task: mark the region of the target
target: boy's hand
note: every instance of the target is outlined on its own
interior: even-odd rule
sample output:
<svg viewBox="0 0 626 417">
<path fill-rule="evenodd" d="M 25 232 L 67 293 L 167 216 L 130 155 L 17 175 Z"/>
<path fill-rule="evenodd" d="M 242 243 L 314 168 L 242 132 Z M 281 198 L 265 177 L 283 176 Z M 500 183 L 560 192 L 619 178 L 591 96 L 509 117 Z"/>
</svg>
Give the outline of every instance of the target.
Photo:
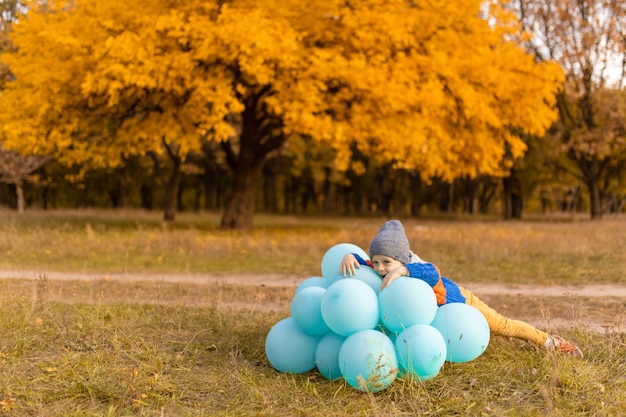
<svg viewBox="0 0 626 417">
<path fill-rule="evenodd" d="M 344 256 L 340 265 L 340 272 L 344 277 L 348 276 L 352 276 L 356 275 L 356 269 L 361 267 L 356 258 L 353 254 L 349 253 Z"/>
<path fill-rule="evenodd" d="M 408 276 L 409 273 L 407 268 L 403 265 L 390 272 L 384 277 L 380 287 L 380 291 L 381 291 L 388 287 L 392 281 L 402 276 Z"/>
</svg>

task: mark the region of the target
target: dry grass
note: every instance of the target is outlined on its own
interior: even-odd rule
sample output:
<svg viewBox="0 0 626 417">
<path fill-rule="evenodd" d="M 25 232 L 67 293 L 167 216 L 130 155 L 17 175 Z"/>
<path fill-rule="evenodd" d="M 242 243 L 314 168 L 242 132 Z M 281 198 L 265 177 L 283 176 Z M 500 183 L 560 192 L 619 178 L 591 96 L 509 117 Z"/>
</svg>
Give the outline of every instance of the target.
<svg viewBox="0 0 626 417">
<path fill-rule="evenodd" d="M 575 339 L 587 354 L 583 360 L 550 354 L 517 340 L 494 337 L 485 353 L 473 362 L 445 365 L 438 377 L 424 383 L 399 379 L 381 393 L 366 395 L 339 381 L 328 382 L 315 371 L 300 375 L 280 374 L 269 365 L 264 352 L 264 339 L 273 324 L 288 315 L 293 288 L 188 284 L 165 282 L 125 282 L 101 280 L 67 282 L 47 280 L 44 271 L 105 272 L 133 271 L 144 272 L 204 272 L 215 271 L 290 272 L 305 277 L 319 273 L 319 262 L 325 250 L 334 243 L 347 240 L 365 248 L 383 219 L 308 219 L 260 217 L 258 229 L 249 234 L 217 231 L 217 216 L 185 216 L 172 228 L 164 228 L 156 217 L 139 213 L 68 212 L 51 214 L 31 213 L 23 218 L 5 216 L 0 223 L 0 269 L 42 270 L 31 280 L 0 279 L 0 416 L 239 416 L 244 415 L 301 416 L 437 416 L 460 415 L 514 416 L 626 416 L 626 338 L 620 327 L 626 300 L 577 297 L 525 297 L 511 294 L 483 298 L 502 312 L 533 322 L 542 320 L 563 335 Z M 406 221 L 409 237 L 420 255 L 439 264 L 449 276 L 469 281 L 496 281 L 536 283 L 624 282 L 626 221 L 610 219 L 602 222 L 482 222 Z M 614 325 L 593 333 L 581 325 L 592 317 L 597 322 L 609 321 Z"/>
<path fill-rule="evenodd" d="M 224 286 L 212 291 L 195 284 L 188 288 L 170 283 L 73 282 L 64 284 L 40 278 L 27 282 L 3 281 L 0 298 L 0 415 L 29 416 L 96 416 L 157 415 L 176 416 L 305 415 L 309 416 L 372 415 L 377 416 L 456 415 L 531 416 L 544 414 L 560 416 L 583 415 L 624 415 L 626 400 L 626 339 L 624 334 L 610 331 L 600 334 L 585 331 L 575 327 L 561 329 L 563 334 L 576 340 L 587 353 L 585 360 L 546 354 L 538 348 L 516 340 L 493 338 L 486 352 L 476 360 L 461 364 L 445 364 L 439 376 L 424 383 L 398 379 L 388 389 L 373 395 L 362 394 L 340 381 L 326 381 L 315 371 L 299 375 L 280 374 L 270 366 L 264 354 L 264 339 L 272 325 L 287 315 L 291 293 L 285 289 Z M 518 308 L 517 301 L 527 308 L 517 312 L 521 318 L 529 318 L 546 300 L 529 300 L 493 297 L 492 303 Z M 247 308 L 229 308 L 225 306 L 246 302 Z"/>
<path fill-rule="evenodd" d="M 329 247 L 340 242 L 350 242 L 366 249 L 384 219 L 346 218 L 302 218 L 257 216 L 256 227 L 251 233 L 218 230 L 219 218 L 216 214 L 182 214 L 174 225 L 164 226 L 160 221 L 160 214 L 129 211 L 61 211 L 57 212 L 29 212 L 24 217 L 5 211 L 0 222 L 0 270 L 23 269 L 41 272 L 57 271 L 87 273 L 166 273 L 231 272 L 286 273 L 301 276 L 320 275 L 320 260 Z M 510 282 L 536 284 L 626 283 L 626 218 L 609 218 L 599 223 L 581 220 L 530 222 L 404 220 L 413 249 L 423 258 L 438 265 L 446 276 L 461 282 Z"/>
</svg>

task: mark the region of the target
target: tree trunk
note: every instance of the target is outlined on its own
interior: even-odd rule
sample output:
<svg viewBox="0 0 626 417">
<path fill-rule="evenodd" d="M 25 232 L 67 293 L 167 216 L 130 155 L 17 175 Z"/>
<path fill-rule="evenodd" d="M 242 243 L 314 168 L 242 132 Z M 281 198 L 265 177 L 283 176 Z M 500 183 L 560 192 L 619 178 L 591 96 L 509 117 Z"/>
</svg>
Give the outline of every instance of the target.
<svg viewBox="0 0 626 417">
<path fill-rule="evenodd" d="M 163 220 L 166 222 L 172 222 L 175 220 L 176 212 L 176 194 L 178 183 L 180 178 L 181 164 L 182 162 L 180 157 L 169 154 L 173 164 L 172 170 L 165 184 L 164 205 L 164 215 Z"/>
<path fill-rule="evenodd" d="M 213 210 L 216 206 L 215 199 L 215 195 L 214 191 L 215 187 L 206 175 L 202 175 L 202 181 L 205 197 L 204 211 L 209 211 Z"/>
<path fill-rule="evenodd" d="M 477 201 L 476 195 L 479 183 L 479 180 L 475 180 L 467 178 L 461 180 L 463 200 L 464 210 L 467 214 L 471 214 L 472 215 L 476 213 Z"/>
<path fill-rule="evenodd" d="M 46 185 L 38 185 L 37 188 L 37 196 L 39 207 L 43 209 L 43 210 L 47 210 L 48 206 L 48 186 Z"/>
<path fill-rule="evenodd" d="M 221 207 L 223 200 L 223 190 L 229 188 L 230 184 L 230 173 L 218 163 L 217 156 L 221 151 L 218 144 L 210 142 L 205 142 L 202 147 L 202 158 L 203 174 L 201 175 L 202 183 L 204 188 L 205 200 L 204 210 L 211 211 Z"/>
<path fill-rule="evenodd" d="M 504 217 L 506 220 L 517 219 L 521 219 L 523 208 L 523 201 L 521 189 L 521 185 L 518 179 L 511 175 L 511 176 L 503 179 L 503 183 L 505 204 L 505 210 Z"/>
<path fill-rule="evenodd" d="M 453 213 L 454 209 L 454 202 L 455 186 L 455 182 L 451 182 L 446 185 L 448 185 L 447 192 L 448 190 L 447 200 L 448 204 L 446 208 L 446 212 L 449 213 Z"/>
<path fill-rule="evenodd" d="M 245 108 L 241 116 L 241 132 L 238 143 L 239 152 L 235 153 L 233 144 L 229 141 L 222 143 L 222 148 L 226 153 L 226 161 L 233 170 L 233 180 L 229 194 L 226 201 L 221 222 L 221 229 L 236 229 L 243 230 L 252 228 L 255 209 L 255 201 L 264 163 L 273 152 L 281 148 L 287 138 L 279 132 L 282 126 L 280 122 L 259 111 L 261 101 L 270 89 L 270 85 L 260 89 L 258 93 L 245 98 Z"/>
<path fill-rule="evenodd" d="M 599 184 L 601 176 L 600 174 L 605 164 L 601 163 L 596 157 L 595 157 L 585 159 L 579 157 L 576 161 L 580 169 L 583 174 L 583 178 L 589 192 L 590 211 L 591 219 L 596 220 L 602 219 L 603 215 L 601 196 L 600 188 Z"/>
<path fill-rule="evenodd" d="M 25 201 L 24 197 L 23 186 L 21 181 L 17 181 L 15 184 L 16 189 L 17 201 L 17 212 L 21 214 L 25 212 Z"/>
<path fill-rule="evenodd" d="M 587 185 L 589 192 L 590 203 L 591 215 L 591 220 L 598 220 L 602 219 L 603 215 L 602 202 L 601 200 L 600 189 L 596 181 L 588 180 Z"/>
<path fill-rule="evenodd" d="M 125 163 L 121 168 L 119 183 L 119 207 L 123 208 L 127 208 L 127 195 L 126 197 L 127 189 L 127 167 Z"/>
<path fill-rule="evenodd" d="M 490 202 L 496 193 L 496 188 L 494 184 L 493 185 L 493 180 L 488 180 L 483 183 L 483 187 L 479 195 L 478 201 L 479 211 L 482 214 L 487 214 L 489 209 Z"/>
<path fill-rule="evenodd" d="M 176 208 L 177 212 L 182 212 L 184 209 L 184 200 L 183 198 L 186 186 L 185 182 L 184 181 L 180 181 L 179 180 L 178 185 L 176 192 Z"/>
<path fill-rule="evenodd" d="M 400 175 L 392 170 L 390 165 L 377 168 L 375 175 L 375 186 L 378 191 L 377 195 L 375 196 L 379 213 L 386 215 L 390 215 L 392 202 L 397 190 L 396 184 L 397 184 L 395 175 Z"/>
<path fill-rule="evenodd" d="M 315 181 L 311 169 L 307 168 L 302 172 L 303 180 L 303 188 L 301 196 L 301 209 L 303 213 L 309 212 L 309 207 L 313 205 L 316 210 L 318 207 L 317 194 L 315 186 Z"/>
<path fill-rule="evenodd" d="M 421 178 L 420 174 L 416 172 L 410 173 L 411 189 L 411 216 L 415 217 L 419 216 L 420 212 L 421 196 Z"/>
<path fill-rule="evenodd" d="M 258 188 L 258 180 L 261 175 L 261 167 L 250 164 L 241 164 L 235 172 L 232 186 L 226 202 L 223 216 L 221 222 L 222 229 L 231 229 L 246 230 L 252 228 L 255 209 L 255 202 L 256 192 Z"/>
<path fill-rule="evenodd" d="M 153 193 L 152 189 L 149 185 L 143 184 L 140 187 L 140 199 L 141 203 L 140 204 L 143 209 L 151 210 L 153 207 Z"/>
<path fill-rule="evenodd" d="M 88 185 L 87 179 L 82 179 L 84 180 L 79 183 L 78 198 L 78 208 L 82 209 L 87 208 L 88 204 L 88 194 L 87 194 L 89 187 L 89 183 Z"/>
<path fill-rule="evenodd" d="M 153 161 L 155 172 L 161 183 L 164 188 L 163 213 L 163 220 L 166 222 L 174 222 L 176 214 L 176 192 L 181 172 L 182 160 L 178 153 L 178 148 L 176 144 L 168 144 L 163 139 L 163 145 L 166 151 L 167 156 L 172 163 L 172 168 L 168 175 L 165 173 L 158 155 L 154 152 L 147 153 Z"/>
<path fill-rule="evenodd" d="M 325 168 L 324 171 L 325 174 L 324 179 L 322 186 L 323 212 L 330 213 L 334 208 L 335 186 L 331 181 L 331 168 Z"/>
</svg>

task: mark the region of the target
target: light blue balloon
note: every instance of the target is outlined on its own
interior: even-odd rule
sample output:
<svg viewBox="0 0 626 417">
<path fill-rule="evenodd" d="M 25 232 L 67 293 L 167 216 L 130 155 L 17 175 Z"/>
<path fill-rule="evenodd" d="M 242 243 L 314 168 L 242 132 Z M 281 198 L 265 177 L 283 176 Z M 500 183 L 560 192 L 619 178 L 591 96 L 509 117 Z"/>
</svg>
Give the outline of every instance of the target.
<svg viewBox="0 0 626 417">
<path fill-rule="evenodd" d="M 281 372 L 296 374 L 307 372 L 315 367 L 315 352 L 320 338 L 303 333 L 292 318 L 288 317 L 278 322 L 271 328 L 266 337 L 265 344 L 265 349 L 266 355 L 271 365 L 277 370 Z"/>
<path fill-rule="evenodd" d="M 355 279 L 342 279 L 332 284 L 327 289 L 321 300 L 321 313 L 325 322 L 332 331 L 343 336 L 348 336 L 358 331 L 368 329 L 374 329 L 379 320 L 378 301 L 376 293 L 372 290 L 370 286 L 363 282 Z"/>
<path fill-rule="evenodd" d="M 344 341 L 339 351 L 338 361 L 341 373 L 349 385 L 361 391 L 377 392 L 386 388 L 396 379 L 398 372 L 398 360 L 393 342 L 384 334 L 376 330 L 364 330 L 353 334 Z"/>
<path fill-rule="evenodd" d="M 431 379 L 438 375 L 446 359 L 447 350 L 445 340 L 439 331 L 431 325 L 425 324 L 416 324 L 399 333 L 395 342 L 396 351 L 398 358 L 401 373 L 411 375 L 423 381 Z"/>
<path fill-rule="evenodd" d="M 313 286 L 321 287 L 322 288 L 327 288 L 330 284 L 332 282 L 325 278 L 315 276 L 317 277 L 311 277 L 306 279 L 299 283 L 296 288 L 295 293 L 296 293 L 303 289 Z"/>
<path fill-rule="evenodd" d="M 343 377 L 342 376 L 338 361 L 339 351 L 346 338 L 335 333 L 329 332 L 321 338 L 318 344 L 315 355 L 316 362 L 316 366 L 319 371 L 326 379 L 333 380 Z"/>
<path fill-rule="evenodd" d="M 450 362 L 468 362 L 478 357 L 484 352 L 488 345 L 490 338 L 490 330 L 487 322 L 485 318 L 476 308 L 464 303 L 450 303 L 439 307 L 436 315 L 431 325 L 437 329 L 442 335 L 447 344 L 447 355 L 446 359 Z"/>
<path fill-rule="evenodd" d="M 330 280 L 336 279 L 340 269 L 340 266 L 344 256 L 349 253 L 355 253 L 368 261 L 369 257 L 365 251 L 356 245 L 349 243 L 341 243 L 333 246 L 327 250 L 322 259 L 321 266 L 322 276 Z"/>
<path fill-rule="evenodd" d="M 323 296 L 326 292 L 326 288 L 311 286 L 295 293 L 290 306 L 291 316 L 301 330 L 307 334 L 316 336 L 325 334 L 330 330 L 323 318 L 321 312 L 321 301 Z"/>
<path fill-rule="evenodd" d="M 375 292 L 377 295 L 380 291 L 380 287 L 382 283 L 382 280 L 379 274 L 370 267 L 362 265 L 361 267 L 356 269 L 355 275 L 349 276 L 344 277 L 343 274 L 338 273 L 330 282 L 335 282 L 341 279 L 356 279 L 362 281 L 370 286 Z"/>
<path fill-rule="evenodd" d="M 379 294 L 382 280 L 379 274 L 373 269 L 368 266 L 362 266 L 356 270 L 356 274 L 352 278 L 360 280 L 364 282 L 370 286 L 374 290 L 376 294 Z"/>
<path fill-rule="evenodd" d="M 391 282 L 389 286 L 378 294 L 380 313 L 380 320 L 388 329 L 399 332 L 415 324 L 430 324 L 434 318 L 437 312 L 437 303 L 435 294 L 431 286 L 419 279 L 407 277 L 400 277 Z"/>
</svg>

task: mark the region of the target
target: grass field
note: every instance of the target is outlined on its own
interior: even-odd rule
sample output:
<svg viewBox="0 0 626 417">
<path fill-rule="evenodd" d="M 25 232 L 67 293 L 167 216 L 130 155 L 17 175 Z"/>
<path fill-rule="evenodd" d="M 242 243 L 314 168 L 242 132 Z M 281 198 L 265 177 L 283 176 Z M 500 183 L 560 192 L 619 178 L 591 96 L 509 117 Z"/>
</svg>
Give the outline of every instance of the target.
<svg viewBox="0 0 626 417">
<path fill-rule="evenodd" d="M 32 280 L 2 279 L 0 288 L 0 416 L 239 416 L 243 415 L 300 416 L 437 416 L 460 415 L 515 416 L 626 416 L 626 339 L 622 324 L 626 299 L 607 297 L 525 297 L 509 293 L 488 298 L 490 304 L 514 317 L 531 320 L 542 314 L 566 316 L 573 324 L 550 329 L 577 341 L 586 354 L 584 360 L 549 354 L 532 345 L 513 339 L 493 338 L 484 354 L 469 363 L 445 364 L 439 375 L 431 381 L 396 380 L 389 388 L 375 394 L 360 393 L 342 381 L 327 381 L 316 371 L 295 375 L 275 371 L 265 358 L 264 341 L 271 326 L 288 315 L 293 288 L 217 284 L 207 285 L 157 281 L 123 282 L 105 280 L 106 274 L 129 272 L 146 273 L 286 273 L 305 278 L 320 274 L 320 259 L 332 244 L 349 241 L 365 248 L 384 219 L 283 217 L 257 216 L 255 231 L 245 233 L 218 231 L 218 215 L 181 214 L 174 225 L 162 226 L 159 213 L 78 211 L 16 214 L 0 210 L 0 271 L 37 271 Z M 490 220 L 405 220 L 412 247 L 424 258 L 435 263 L 451 278 L 473 283 L 477 293 L 481 282 L 522 283 L 540 285 L 601 283 L 623 285 L 626 281 L 626 218 L 608 218 L 600 222 L 564 219 L 505 222 Z M 48 280 L 45 272 L 101 273 L 104 279 L 73 281 Z M 577 324 L 596 314 L 612 320 L 602 333 Z"/>
</svg>

